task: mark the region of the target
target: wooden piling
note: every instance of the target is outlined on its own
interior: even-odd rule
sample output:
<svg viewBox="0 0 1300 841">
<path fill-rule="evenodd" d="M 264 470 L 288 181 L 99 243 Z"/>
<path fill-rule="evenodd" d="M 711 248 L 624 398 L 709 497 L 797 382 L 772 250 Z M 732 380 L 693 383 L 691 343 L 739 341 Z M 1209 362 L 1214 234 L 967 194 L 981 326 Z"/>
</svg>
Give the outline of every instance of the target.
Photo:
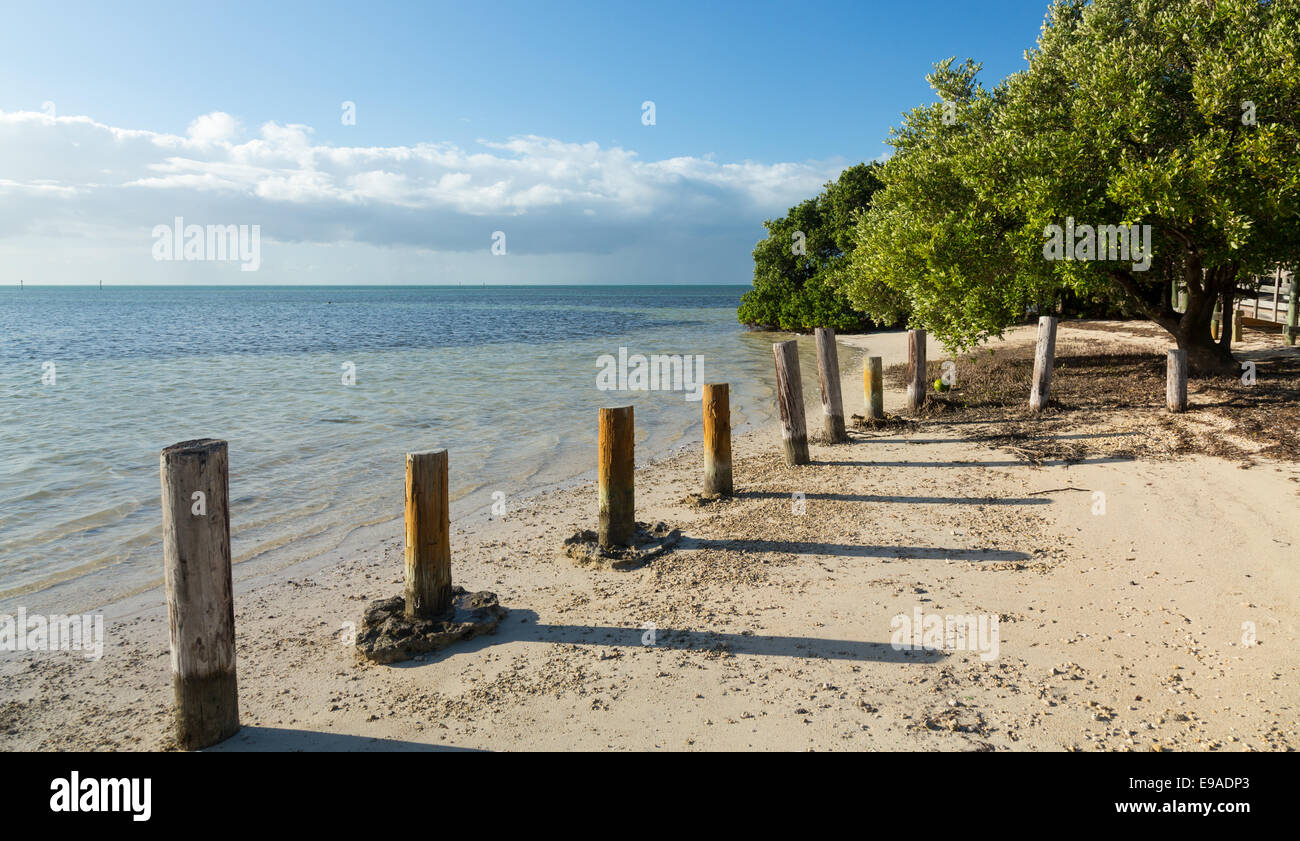
<svg viewBox="0 0 1300 841">
<path fill-rule="evenodd" d="M 406 454 L 405 517 L 405 612 L 408 617 L 431 619 L 445 615 L 450 608 L 453 594 L 450 564 L 450 533 L 447 449 Z"/>
<path fill-rule="evenodd" d="M 786 463 L 790 465 L 808 464 L 810 460 L 808 448 L 797 341 L 791 340 L 773 344 L 775 359 L 778 409 L 782 428 L 782 437 Z"/>
<path fill-rule="evenodd" d="M 919 329 L 909 330 L 908 338 L 907 405 L 910 411 L 918 411 L 923 405 L 926 398 L 926 331 Z"/>
<path fill-rule="evenodd" d="M 725 383 L 704 384 L 702 401 L 704 448 L 705 457 L 704 470 L 705 474 L 703 491 L 706 496 L 730 496 L 733 492 L 731 453 L 731 430 L 729 406 L 729 385 Z"/>
<path fill-rule="evenodd" d="M 825 328 L 815 328 L 815 338 L 817 350 L 820 391 L 824 421 L 824 433 L 828 443 L 835 444 L 849 442 L 845 426 L 835 333 L 833 329 Z"/>
<path fill-rule="evenodd" d="M 868 420 L 884 420 L 883 399 L 882 356 L 873 356 L 865 359 L 863 370 L 865 416 Z"/>
<path fill-rule="evenodd" d="M 1045 316 L 1039 318 L 1039 323 L 1033 380 L 1030 399 L 1030 409 L 1035 412 L 1040 412 L 1048 405 L 1050 398 L 1050 389 L 1053 366 L 1057 319 L 1053 317 Z"/>
<path fill-rule="evenodd" d="M 1243 338 L 1242 311 L 1234 308 L 1232 322 L 1232 342 L 1241 342 Z"/>
<path fill-rule="evenodd" d="M 1167 354 L 1167 376 L 1166 397 L 1168 411 L 1176 413 L 1187 411 L 1187 384 L 1188 372 L 1187 351 L 1180 349 L 1168 349 Z"/>
<path fill-rule="evenodd" d="M 241 728 L 239 723 L 229 517 L 228 450 L 224 440 L 204 439 L 181 442 L 162 450 L 160 461 L 165 592 L 168 612 L 175 711 L 175 732 L 179 746 L 187 750 L 201 749 L 227 739 Z"/>
<path fill-rule="evenodd" d="M 1285 324 L 1283 330 L 1285 343 L 1289 346 L 1294 346 L 1297 341 L 1297 335 L 1300 331 L 1300 292 L 1300 265 L 1293 268 L 1289 284 L 1289 299 Z"/>
<path fill-rule="evenodd" d="M 635 531 L 634 507 L 634 414 L 632 406 L 615 408 L 600 408 L 598 419 L 598 483 L 599 505 L 598 540 L 602 548 L 625 547 L 632 545 Z"/>
</svg>

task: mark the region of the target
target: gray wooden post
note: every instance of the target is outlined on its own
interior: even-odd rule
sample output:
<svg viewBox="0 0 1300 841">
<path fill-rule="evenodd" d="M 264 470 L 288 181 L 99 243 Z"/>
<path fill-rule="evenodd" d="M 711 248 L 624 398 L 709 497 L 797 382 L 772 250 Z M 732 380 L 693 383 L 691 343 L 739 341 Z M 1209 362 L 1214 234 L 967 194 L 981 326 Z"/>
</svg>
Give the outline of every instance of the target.
<svg viewBox="0 0 1300 841">
<path fill-rule="evenodd" d="M 1035 412 L 1041 412 L 1050 402 L 1050 389 L 1054 359 L 1054 351 L 1057 323 L 1057 318 L 1043 315 L 1039 320 L 1034 372 L 1030 401 L 1030 409 Z"/>
<path fill-rule="evenodd" d="M 1188 372 L 1187 351 L 1180 349 L 1168 349 L 1167 354 L 1167 380 L 1166 395 L 1168 412 L 1178 413 L 1186 411 L 1188 403 L 1187 396 L 1187 384 Z"/>
<path fill-rule="evenodd" d="M 227 442 L 201 438 L 176 444 L 162 451 L 160 461 L 165 595 L 168 612 L 175 711 L 175 733 L 180 747 L 187 750 L 201 749 L 225 740 L 239 730 L 232 573 L 230 543 Z"/>
<path fill-rule="evenodd" d="M 801 465 L 810 463 L 808 446 L 797 342 L 791 340 L 773 344 L 776 372 L 778 412 L 780 417 L 785 460 L 788 465 Z"/>
</svg>

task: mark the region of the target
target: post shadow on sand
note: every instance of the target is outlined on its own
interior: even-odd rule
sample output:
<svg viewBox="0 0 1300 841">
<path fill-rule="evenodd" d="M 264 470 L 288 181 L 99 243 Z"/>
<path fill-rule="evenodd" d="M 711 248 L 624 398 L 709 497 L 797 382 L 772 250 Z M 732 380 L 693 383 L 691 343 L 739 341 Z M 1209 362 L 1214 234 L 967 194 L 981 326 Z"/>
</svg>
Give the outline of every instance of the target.
<svg viewBox="0 0 1300 841">
<path fill-rule="evenodd" d="M 925 468 L 933 467 L 986 468 L 998 467 L 1059 466 L 1069 466 L 1083 464 L 1104 464 L 1130 462 L 1135 460 L 1131 457 L 1109 457 L 1066 459 L 1045 459 L 1031 463 L 1021 460 L 985 461 L 896 461 L 892 462 L 870 461 L 850 461 L 816 460 L 813 464 L 833 466 L 898 468 L 910 467 Z"/>
<path fill-rule="evenodd" d="M 965 438 L 881 438 L 867 437 L 861 440 L 867 443 L 894 444 L 958 444 L 987 441 L 992 442 L 1004 440 L 1007 436 L 991 434 L 989 435 L 975 435 Z M 1059 435 L 1027 436 L 1017 439 L 1025 441 L 1065 441 L 1138 436 L 1138 432 L 1115 432 L 1113 433 L 1084 433 Z"/>
<path fill-rule="evenodd" d="M 963 549 L 940 547 L 885 545 L 865 545 L 819 542 L 777 541 L 757 539 L 708 539 L 682 536 L 678 549 L 718 549 L 742 552 L 751 551 L 853 557 L 882 558 L 892 560 L 959 560 L 992 562 L 1003 561 L 1025 561 L 1032 557 L 1021 551 L 985 549 Z"/>
<path fill-rule="evenodd" d="M 812 500 L 917 504 L 962 504 L 985 505 L 1039 505 L 1052 504 L 1052 500 L 1044 497 L 1012 498 L 986 497 L 939 497 L 822 493 L 804 493 L 804 498 Z M 741 491 L 733 494 L 733 498 L 746 499 L 790 499 L 790 493 L 770 491 Z"/>
<path fill-rule="evenodd" d="M 308 730 L 244 725 L 230 738 L 204 749 L 204 752 L 454 752 L 476 752 L 476 749 L 455 747 L 441 744 L 432 744 Z"/>
<path fill-rule="evenodd" d="M 651 648 L 675 651 L 724 651 L 733 655 L 774 656 L 904 664 L 938 663 L 949 656 L 943 650 L 906 647 L 896 648 L 890 643 L 794 636 L 778 636 L 655 628 L 652 645 L 648 641 L 646 628 L 590 625 L 541 624 L 535 611 L 516 607 L 505 617 L 494 634 L 486 635 L 406 661 L 388 665 L 392 668 L 418 668 L 460 655 L 476 653 L 490 647 L 519 642 L 630 648 Z M 477 749 L 298 729 L 245 725 L 232 737 L 205 750 L 215 752 L 471 752 Z"/>
<path fill-rule="evenodd" d="M 664 628 L 654 628 L 653 645 L 647 644 L 646 628 L 590 625 L 540 624 L 536 613 L 528 609 L 512 609 L 495 634 L 481 636 L 442 651 L 401 663 L 390 664 L 392 668 L 416 668 L 459 654 L 475 653 L 485 648 L 515 642 L 530 642 L 627 648 L 652 648 L 677 651 L 702 651 L 723 650 L 732 655 L 772 656 L 905 664 L 937 662 L 948 655 L 940 650 L 929 649 L 895 648 L 891 643 L 798 636 L 778 636 L 744 633 L 732 633 Z M 889 629 L 890 617 L 882 617 L 880 625 Z"/>
</svg>

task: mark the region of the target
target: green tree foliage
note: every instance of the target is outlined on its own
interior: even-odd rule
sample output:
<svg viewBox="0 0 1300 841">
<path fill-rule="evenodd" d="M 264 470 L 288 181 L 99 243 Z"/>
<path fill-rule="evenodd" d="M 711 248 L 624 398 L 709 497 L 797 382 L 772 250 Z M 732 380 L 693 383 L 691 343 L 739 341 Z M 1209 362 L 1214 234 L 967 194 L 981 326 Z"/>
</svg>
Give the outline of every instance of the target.
<svg viewBox="0 0 1300 841">
<path fill-rule="evenodd" d="M 866 316 L 852 307 L 842 289 L 847 258 L 855 246 L 854 233 L 858 212 L 870 204 L 872 196 L 880 186 L 878 162 L 849 167 L 818 196 L 793 206 L 783 218 L 763 222 L 769 234 L 753 251 L 755 264 L 753 288 L 742 297 L 737 317 L 742 323 L 799 332 L 817 327 L 832 327 L 838 330 L 855 330 L 870 325 Z"/>
<path fill-rule="evenodd" d="M 1027 305 L 1049 303 L 1066 291 L 1082 299 L 1118 301 L 1168 330 L 1198 372 L 1235 370 L 1228 329 L 1216 344 L 1208 325 L 1216 302 L 1229 311 L 1243 277 L 1300 258 L 1300 5 L 1291 0 L 1056 0 L 1027 67 L 989 91 L 977 84 L 978 64 L 941 62 L 929 79 L 943 102 L 912 110 L 890 140 L 897 151 L 882 171 L 883 187 L 859 221 L 845 288 L 853 305 L 879 319 L 910 312 L 913 325 L 929 329 L 950 346 L 963 349 L 997 334 L 1021 318 Z M 1137 270 L 1134 259 L 1048 260 L 1048 226 L 1065 226 L 1069 218 L 1080 225 L 1150 225 L 1153 256 L 1148 270 Z M 1187 285 L 1187 310 L 1175 313 L 1169 299 L 1171 280 Z"/>
</svg>

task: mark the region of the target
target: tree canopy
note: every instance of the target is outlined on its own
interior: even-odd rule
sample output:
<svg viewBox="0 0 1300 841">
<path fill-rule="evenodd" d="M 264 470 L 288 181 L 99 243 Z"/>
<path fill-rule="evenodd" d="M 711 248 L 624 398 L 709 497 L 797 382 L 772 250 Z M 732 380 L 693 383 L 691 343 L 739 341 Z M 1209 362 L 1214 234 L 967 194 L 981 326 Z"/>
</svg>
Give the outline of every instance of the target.
<svg viewBox="0 0 1300 841">
<path fill-rule="evenodd" d="M 979 64 L 942 61 L 928 78 L 942 102 L 913 109 L 890 137 L 896 152 L 880 172 L 884 185 L 859 220 L 843 286 L 853 306 L 883 321 L 903 314 L 954 348 L 970 347 L 1019 321 L 1028 305 L 1047 303 L 1066 290 L 1087 298 L 1120 301 L 1168 330 L 1199 372 L 1231 369 L 1230 329 L 1215 343 L 1208 327 L 1216 302 L 1227 316 L 1244 277 L 1300 256 L 1300 2 L 1286 0 L 1057 0 L 1050 8 L 1036 49 L 1027 52 L 1028 67 L 987 90 L 978 83 Z M 1183 283 L 1189 293 L 1185 312 L 1176 312 L 1170 297 L 1171 279 Z M 1147 254 L 1133 248 L 1149 230 Z"/>
<path fill-rule="evenodd" d="M 743 295 L 737 318 L 745 324 L 797 331 L 823 326 L 843 330 L 860 329 L 870 324 L 866 316 L 849 305 L 840 276 L 855 245 L 853 236 L 859 211 L 869 205 L 873 194 L 880 187 L 879 163 L 857 164 L 843 171 L 836 181 L 827 183 L 823 192 L 792 207 L 784 217 L 763 222 L 769 236 L 757 244 L 753 254 L 755 263 L 753 289 Z"/>
</svg>

